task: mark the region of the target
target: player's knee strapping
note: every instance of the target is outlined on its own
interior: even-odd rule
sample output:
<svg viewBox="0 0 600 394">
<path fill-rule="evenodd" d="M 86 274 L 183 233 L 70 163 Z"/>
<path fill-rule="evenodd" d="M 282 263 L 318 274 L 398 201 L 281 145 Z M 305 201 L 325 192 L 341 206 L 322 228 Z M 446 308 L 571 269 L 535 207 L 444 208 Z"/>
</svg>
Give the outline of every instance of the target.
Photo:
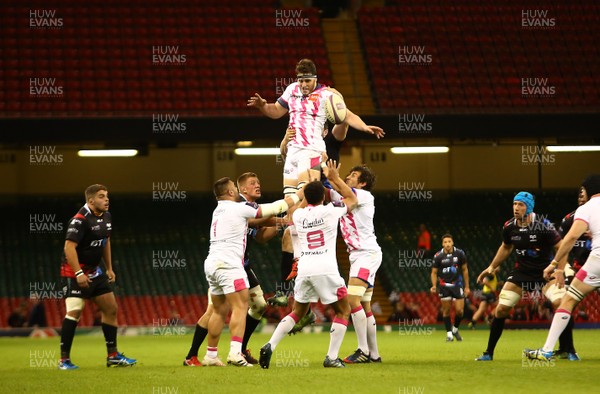
<svg viewBox="0 0 600 394">
<path fill-rule="evenodd" d="M 289 195 L 294 194 L 299 190 L 297 187 L 291 186 L 284 186 L 283 190 L 283 194 L 285 195 Z"/>
<path fill-rule="evenodd" d="M 371 288 L 370 290 L 366 290 L 364 294 L 361 299 L 361 302 L 371 302 L 373 294 L 373 290 Z"/>
<path fill-rule="evenodd" d="M 256 320 L 260 320 L 265 311 L 267 305 L 264 298 L 264 294 L 260 286 L 256 286 L 249 290 L 249 309 L 248 314 Z"/>
<path fill-rule="evenodd" d="M 350 285 L 348 287 L 348 294 L 350 295 L 357 296 L 362 298 L 364 295 L 366 291 L 366 288 L 362 286 Z"/>
<path fill-rule="evenodd" d="M 550 285 L 544 294 L 547 299 L 553 303 L 557 300 L 561 299 L 566 293 L 566 288 L 564 287 L 559 289 L 557 285 L 555 284 Z"/>
<path fill-rule="evenodd" d="M 572 286 L 570 286 L 567 292 L 570 296 L 578 302 L 582 301 L 585 296 L 583 293 Z"/>
<path fill-rule="evenodd" d="M 69 315 L 68 313 L 73 311 L 77 311 L 81 312 L 84 308 L 85 306 L 85 302 L 82 298 L 74 297 L 69 297 L 65 299 L 66 313 L 67 313 L 65 317 L 67 319 L 72 320 L 78 322 L 79 320 L 80 319 Z"/>
<path fill-rule="evenodd" d="M 507 290 L 503 290 L 500 292 L 499 299 L 499 304 L 504 305 L 511 308 L 515 306 L 519 301 L 521 299 L 521 295 L 513 291 Z"/>
</svg>

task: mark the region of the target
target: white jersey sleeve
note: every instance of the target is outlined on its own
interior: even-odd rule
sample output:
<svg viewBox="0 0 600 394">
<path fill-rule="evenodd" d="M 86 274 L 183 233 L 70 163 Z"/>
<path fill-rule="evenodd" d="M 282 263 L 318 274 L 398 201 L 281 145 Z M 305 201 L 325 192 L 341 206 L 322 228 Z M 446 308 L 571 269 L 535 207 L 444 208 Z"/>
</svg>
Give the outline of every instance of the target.
<svg viewBox="0 0 600 394">
<path fill-rule="evenodd" d="M 590 253 L 600 257 L 600 197 L 594 197 L 577 209 L 574 216 L 574 220 L 581 220 L 586 223 L 592 235 L 592 252 Z"/>
<path fill-rule="evenodd" d="M 333 189 L 326 189 L 329 194 L 330 201 L 336 206 L 340 207 L 344 205 L 343 200 L 344 199 L 341 195 L 340 193 Z"/>
</svg>

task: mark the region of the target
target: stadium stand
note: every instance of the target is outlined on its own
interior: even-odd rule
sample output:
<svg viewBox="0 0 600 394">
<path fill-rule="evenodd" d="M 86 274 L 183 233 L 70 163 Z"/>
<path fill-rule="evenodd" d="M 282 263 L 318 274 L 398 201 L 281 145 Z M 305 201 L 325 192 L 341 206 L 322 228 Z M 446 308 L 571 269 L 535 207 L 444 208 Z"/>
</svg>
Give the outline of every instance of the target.
<svg viewBox="0 0 600 394">
<path fill-rule="evenodd" d="M 320 81 L 329 85 L 334 80 L 318 10 L 313 8 L 294 10 L 301 13 L 289 19 L 306 19 L 308 27 L 282 27 L 275 7 L 234 0 L 225 2 L 196 0 L 166 4 L 154 0 L 146 2 L 138 1 L 123 5 L 116 1 L 103 2 L 91 1 L 84 6 L 69 0 L 60 0 L 51 7 L 40 0 L 25 5 L 17 1 L 8 1 L 1 24 L 3 56 L 0 60 L 0 111 L 11 117 L 38 116 L 81 117 L 140 116 L 159 111 L 176 111 L 182 115 L 253 115 L 245 106 L 246 92 L 261 91 L 270 102 L 276 98 L 293 75 L 293 65 L 289 59 L 312 58 L 318 64 Z M 360 11 L 358 20 L 363 52 L 369 68 L 373 95 L 379 112 L 397 114 L 398 110 L 455 113 L 559 112 L 589 112 L 600 105 L 599 83 L 595 77 L 599 70 L 597 26 L 600 22 L 600 5 L 587 2 L 562 0 L 541 8 L 537 2 L 515 2 L 508 0 L 486 4 L 470 1 L 422 5 L 418 2 L 397 1 L 386 7 L 365 7 Z M 57 98 L 30 94 L 31 83 L 42 83 L 43 78 L 53 78 L 53 86 L 64 88 Z M 550 96 L 522 96 L 523 78 L 539 78 L 538 84 L 555 90 Z M 36 11 L 54 12 L 53 17 L 62 19 L 62 26 L 52 29 L 35 27 Z M 554 26 L 539 28 L 524 26 L 522 13 L 530 9 L 547 13 L 528 19 L 553 20 Z M 426 56 L 423 62 L 400 62 L 400 51 Z"/>
<path fill-rule="evenodd" d="M 87 3 L 83 6 L 77 2 L 62 0 L 49 7 L 46 2 L 34 1 L 26 5 L 12 0 L 5 9 L 1 29 L 4 54 L 0 60 L 1 84 L 0 111 L 14 117 L 31 116 L 138 116 L 156 111 L 175 110 L 184 115 L 254 114 L 245 107 L 247 92 L 260 91 L 270 102 L 281 94 L 288 83 L 280 82 L 295 78 L 294 65 L 299 58 L 310 57 L 318 64 L 320 80 L 330 85 L 331 76 L 317 9 L 304 9 L 298 19 L 307 19 L 311 34 L 298 34 L 302 27 L 278 28 L 275 7 L 240 1 L 221 2 L 196 0 L 166 4 L 158 1 L 122 3 L 116 1 Z M 54 78 L 54 86 L 64 88 L 59 97 L 41 97 L 30 94 L 30 78 Z M 30 24 L 42 17 L 33 16 L 34 21 L 30 22 L 30 12 L 54 12 L 53 18 L 62 18 L 62 26 L 55 28 L 32 28 Z"/>
<path fill-rule="evenodd" d="M 390 6 L 362 9 L 358 19 L 376 99 L 382 112 L 421 110 L 429 113 L 442 112 L 475 112 L 498 113 L 527 111 L 538 112 L 586 112 L 599 105 L 598 82 L 593 77 L 600 67 L 597 44 L 597 27 L 600 22 L 600 5 L 582 1 L 559 1 L 547 6 L 534 1 L 518 2 L 503 0 L 488 4 L 472 1 L 422 3 L 409 1 L 392 1 Z M 551 97 L 522 96 L 522 78 L 547 78 L 546 86 L 555 88 L 556 94 Z"/>
</svg>

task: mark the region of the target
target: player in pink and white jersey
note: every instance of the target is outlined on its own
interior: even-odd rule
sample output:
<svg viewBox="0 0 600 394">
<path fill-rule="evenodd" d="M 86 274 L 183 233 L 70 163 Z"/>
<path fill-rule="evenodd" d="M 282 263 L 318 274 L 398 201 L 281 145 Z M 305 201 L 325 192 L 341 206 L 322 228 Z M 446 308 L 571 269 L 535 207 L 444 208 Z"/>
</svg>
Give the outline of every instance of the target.
<svg viewBox="0 0 600 394">
<path fill-rule="evenodd" d="M 320 179 L 320 171 L 319 164 L 322 160 L 322 156 L 326 151 L 323 135 L 326 120 L 325 103 L 327 98 L 332 94 L 339 92 L 318 83 L 316 65 L 309 59 L 301 59 L 296 66 L 297 82 L 288 85 L 281 97 L 274 103 L 268 103 L 257 93 L 248 100 L 248 106 L 257 108 L 265 115 L 274 119 L 280 118 L 288 112 L 290 116 L 289 127 L 295 129 L 296 133 L 288 143 L 286 159 L 284 167 L 284 194 L 290 194 L 301 188 L 309 179 Z M 360 117 L 348 111 L 345 121 L 340 125 L 336 125 L 340 130 L 345 129 L 348 125 L 360 131 L 376 135 L 379 139 L 384 135 L 383 130 L 376 126 L 367 126 Z"/>
<path fill-rule="evenodd" d="M 590 175 L 582 183 L 582 190 L 589 198 L 588 202 L 578 208 L 575 213 L 573 224 L 563 240 L 559 249 L 551 263 L 544 271 L 544 278 L 549 279 L 555 277 L 559 288 L 563 287 L 565 282 L 564 269 L 567 263 L 567 256 L 581 235 L 589 231 L 592 239 L 592 249 L 584 265 L 579 269 L 567 291 L 567 296 L 563 297 L 559 306 L 555 313 L 546 342 L 542 348 L 533 350 L 525 349 L 524 354 L 529 358 L 547 361 L 553 357 L 553 350 L 558 339 L 569 323 L 572 311 L 585 296 L 596 289 L 600 288 L 600 175 Z"/>
<path fill-rule="evenodd" d="M 273 351 L 281 340 L 307 312 L 311 302 L 321 301 L 325 305 L 332 305 L 336 315 L 331 327 L 329 349 L 323 365 L 336 368 L 344 367 L 342 360 L 338 357 L 341 344 L 346 331 L 350 309 L 346 296 L 347 292 L 345 283 L 338 270 L 336 255 L 337 228 L 340 217 L 354 209 L 357 203 L 356 197 L 352 191 L 339 177 L 335 163 L 331 161 L 327 167 L 323 164 L 325 174 L 331 182 L 338 185 L 344 198 L 344 206 L 336 208 L 333 204 L 323 205 L 326 191 L 320 181 L 309 182 L 304 188 L 305 200 L 307 204 L 303 203 L 293 214 L 293 221 L 301 243 L 301 250 L 294 290 L 294 304 L 292 312 L 282 319 L 268 343 L 261 348 L 259 363 L 263 369 L 268 369 Z"/>
<path fill-rule="evenodd" d="M 348 286 L 348 300 L 350 304 L 352 317 L 358 341 L 358 349 L 343 361 L 347 363 L 358 363 L 381 362 L 376 339 L 376 322 L 371 309 L 371 302 L 376 273 L 382 262 L 382 254 L 381 249 L 377 242 L 373 221 L 375 209 L 374 202 L 374 197 L 370 192 L 375 182 L 376 177 L 367 166 L 355 166 L 351 170 L 345 181 L 355 194 L 359 204 L 353 211 L 346 214 L 340 219 L 340 228 L 349 253 L 350 267 Z M 334 184 L 334 190 L 329 190 L 329 197 L 334 204 L 338 205 L 344 200 Z"/>
<path fill-rule="evenodd" d="M 210 229 L 210 242 L 209 253 L 204 265 L 206 278 L 209 285 L 214 311 L 209 320 L 208 325 L 207 353 L 202 361 L 202 365 L 219 366 L 224 366 L 217 356 L 217 347 L 220 335 L 228 312 L 230 308 L 232 312 L 229 327 L 232 336 L 229 355 L 227 359 L 228 363 L 237 366 L 253 366 L 247 362 L 242 352 L 242 344 L 245 327 L 245 317 L 248 310 L 248 278 L 244 268 L 244 256 L 248 223 L 248 219 L 272 216 L 282 213 L 299 201 L 303 195 L 302 191 L 272 203 L 259 205 L 253 202 L 238 202 L 239 192 L 234 182 L 228 178 L 221 178 L 214 185 L 214 193 L 218 203 L 213 213 L 212 221 Z"/>
</svg>

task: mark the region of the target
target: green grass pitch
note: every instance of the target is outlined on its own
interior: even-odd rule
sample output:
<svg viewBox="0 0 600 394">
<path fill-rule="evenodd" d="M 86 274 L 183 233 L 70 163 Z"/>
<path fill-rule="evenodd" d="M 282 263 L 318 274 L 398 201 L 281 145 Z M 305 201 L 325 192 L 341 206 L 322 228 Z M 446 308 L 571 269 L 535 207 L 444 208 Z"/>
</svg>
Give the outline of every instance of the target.
<svg viewBox="0 0 600 394">
<path fill-rule="evenodd" d="M 119 337 L 119 349 L 127 355 L 138 359 L 138 365 L 128 368 L 106 368 L 104 363 L 105 349 L 102 335 L 77 335 L 73 346 L 72 359 L 81 369 L 73 371 L 56 370 L 56 362 L 59 356 L 59 339 L 1 338 L 2 362 L 0 366 L 0 392 L 65 393 L 110 392 L 159 394 L 174 393 L 331 393 L 354 392 L 408 394 L 433 393 L 492 393 L 599 392 L 600 388 L 595 381 L 600 365 L 600 332 L 596 330 L 575 330 L 575 342 L 582 361 L 555 360 L 549 363 L 533 362 L 522 359 L 521 352 L 524 347 L 540 347 L 548 330 L 506 330 L 497 347 L 494 362 L 475 362 L 474 358 L 486 348 L 489 330 L 462 331 L 464 342 L 445 343 L 445 332 L 422 328 L 401 332 L 377 333 L 383 364 L 349 365 L 344 369 L 324 369 L 322 364 L 329 342 L 328 332 L 297 335 L 285 338 L 274 352 L 269 371 L 256 366 L 252 368 L 183 367 L 182 362 L 191 341 L 191 335 Z M 340 356 L 345 357 L 356 348 L 355 333 L 349 330 L 343 344 Z M 254 334 L 250 344 L 254 354 L 258 358 L 259 348 L 269 339 L 267 334 Z M 226 359 L 230 336 L 224 332 L 219 353 L 222 360 Z M 206 347 L 204 343 L 199 354 L 203 357 Z"/>
</svg>

